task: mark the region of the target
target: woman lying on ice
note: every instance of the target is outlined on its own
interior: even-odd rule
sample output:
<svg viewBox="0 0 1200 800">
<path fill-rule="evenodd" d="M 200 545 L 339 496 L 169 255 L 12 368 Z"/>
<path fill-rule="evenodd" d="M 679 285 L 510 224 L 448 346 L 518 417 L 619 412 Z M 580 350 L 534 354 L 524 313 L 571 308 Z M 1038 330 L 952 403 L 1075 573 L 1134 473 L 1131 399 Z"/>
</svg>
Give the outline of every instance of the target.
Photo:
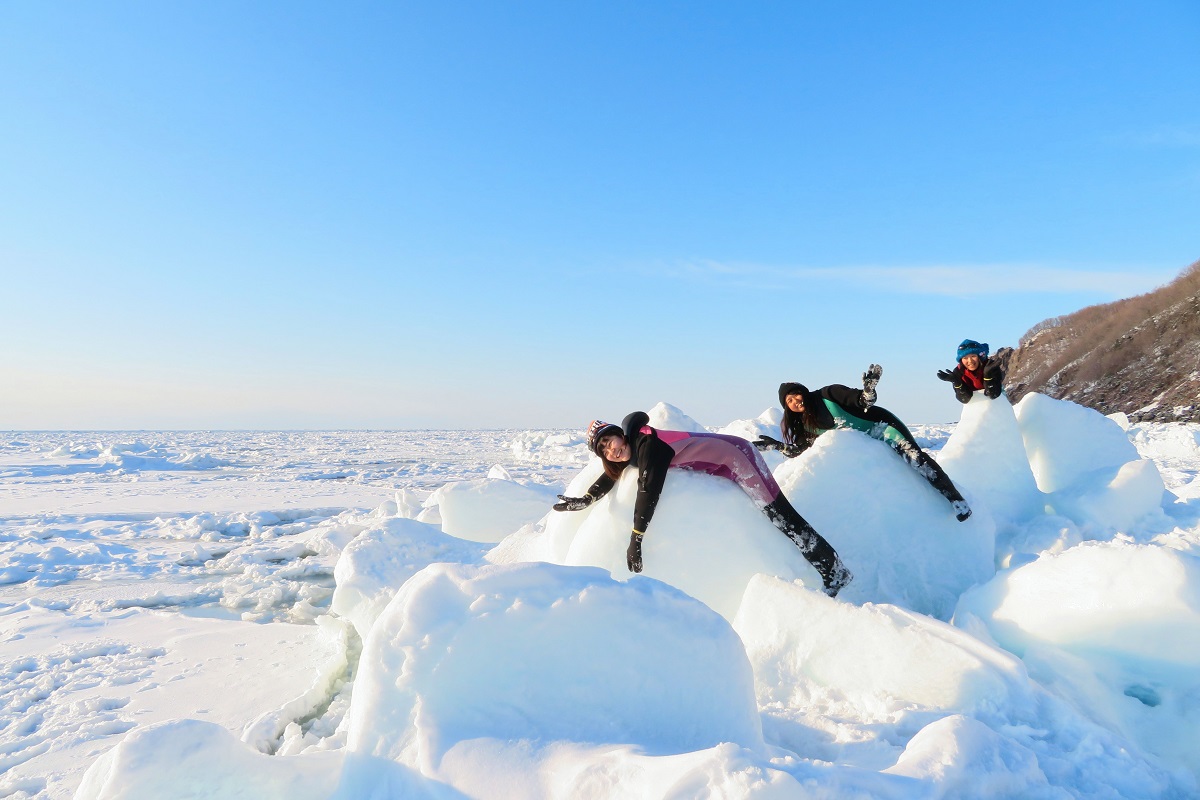
<svg viewBox="0 0 1200 800">
<path fill-rule="evenodd" d="M 681 468 L 714 475 L 736 482 L 776 527 L 791 539 L 821 576 L 826 594 L 832 597 L 853 578 L 835 551 L 789 503 L 760 455 L 747 440 L 727 435 L 660 430 L 650 427 L 648 414 L 638 411 L 627 416 L 620 427 L 614 424 L 593 420 L 588 429 L 588 446 L 602 460 L 605 472 L 581 498 L 560 495 L 561 502 L 553 507 L 559 511 L 576 511 L 587 507 L 610 491 L 625 468 L 633 464 L 639 472 L 632 533 L 627 552 L 627 566 L 633 573 L 642 571 L 642 541 L 671 468 Z"/>
<path fill-rule="evenodd" d="M 972 514 L 969 506 L 942 468 L 920 448 L 910 431 L 894 414 L 875 405 L 877 384 L 883 368 L 873 363 L 863 377 L 863 389 L 859 390 L 840 385 L 830 385 L 812 393 L 802 384 L 791 382 L 780 384 L 779 398 L 784 410 L 781 426 L 783 442 L 764 435 L 753 443 L 759 450 L 778 449 L 789 457 L 795 457 L 809 448 L 820 434 L 835 428 L 853 428 L 888 444 L 941 494 L 950 502 L 959 521 L 964 521 Z"/>
<path fill-rule="evenodd" d="M 960 344 L 957 351 L 957 366 L 952 370 L 938 370 L 937 378 L 952 383 L 956 398 L 963 404 L 968 403 L 975 391 L 982 391 L 986 397 L 994 399 L 1000 396 L 1003 386 L 1004 375 L 1000 362 L 988 359 L 989 349 L 987 344 L 967 339 Z"/>
</svg>

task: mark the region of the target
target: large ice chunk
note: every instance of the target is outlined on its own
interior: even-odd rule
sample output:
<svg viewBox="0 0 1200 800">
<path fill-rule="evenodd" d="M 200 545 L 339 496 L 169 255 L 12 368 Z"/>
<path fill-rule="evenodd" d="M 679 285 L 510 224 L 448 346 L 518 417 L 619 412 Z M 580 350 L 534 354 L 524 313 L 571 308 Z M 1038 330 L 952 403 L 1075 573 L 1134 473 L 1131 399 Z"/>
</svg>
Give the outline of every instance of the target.
<svg viewBox="0 0 1200 800">
<path fill-rule="evenodd" d="M 443 533 L 435 526 L 405 518 L 392 518 L 381 521 L 378 526 L 362 532 L 342 551 L 335 567 L 336 588 L 332 600 L 332 612 L 351 621 L 361 637 L 365 637 L 379 615 L 404 582 L 415 573 L 432 563 L 447 562 L 473 563 L 479 561 L 485 549 L 483 545 L 456 538 Z"/>
<path fill-rule="evenodd" d="M 459 538 L 480 542 L 495 543 L 527 524 L 537 521 L 545 515 L 555 501 L 556 492 L 553 487 L 521 483 L 505 477 L 489 477 L 481 479 L 448 483 L 438 488 L 426 501 L 426 507 L 437 507 L 442 528 L 447 533 Z"/>
<path fill-rule="evenodd" d="M 218 724 L 195 720 L 179 720 L 137 729 L 90 766 L 75 796 L 76 800 L 262 800 L 325 800 L 333 795 L 341 775 L 341 752 L 328 752 L 297 756 L 269 756 L 257 752 Z"/>
<path fill-rule="evenodd" d="M 750 667 L 738 637 L 723 619 L 695 600 L 660 582 L 640 578 L 627 583 L 615 582 L 604 571 L 542 564 L 478 567 L 438 563 L 410 579 L 392 601 L 365 641 L 349 717 L 348 749 L 358 753 L 395 760 L 432 775 L 446 753 L 460 743 L 480 739 L 629 744 L 658 755 L 704 750 L 726 741 L 761 750 L 762 741 Z"/>
<path fill-rule="evenodd" d="M 1032 469 L 1040 489 L 1050 495 L 1046 500 L 1054 510 L 1080 524 L 1107 529 L 1127 530 L 1147 515 L 1161 511 L 1164 489 L 1162 479 L 1153 463 L 1141 460 L 1136 448 L 1119 424 L 1095 411 L 1067 401 L 1057 400 L 1032 392 L 1021 399 L 1016 408 L 1016 414 Z"/>
<path fill-rule="evenodd" d="M 1120 542 L 1084 543 L 1057 555 L 1049 555 L 1001 575 L 964 594 L 955 615 L 956 623 L 969 626 L 980 621 L 1001 645 L 1022 657 L 1033 676 L 1069 699 L 1080 710 L 1110 728 L 1124 732 L 1148 750 L 1200 773 L 1200 753 L 1193 744 L 1200 739 L 1200 714 L 1194 698 L 1200 697 L 1200 558 L 1164 547 Z"/>
<path fill-rule="evenodd" d="M 963 409 L 960 421 L 938 455 L 938 463 L 952 476 L 958 485 L 968 487 L 974 497 L 982 499 L 995 519 L 1012 522 L 1023 521 L 1034 515 L 1043 513 L 1045 501 L 1034 476 L 1013 408 L 1006 398 L 990 399 L 977 393 Z"/>
<path fill-rule="evenodd" d="M 1030 704 L 1026 672 L 1018 659 L 943 622 L 890 605 L 854 605 L 835 601 L 779 579 L 759 575 L 749 586 L 734 626 L 742 639 L 754 669 L 760 705 L 801 710 L 812 715 L 850 715 L 863 723 L 894 722 L 902 714 L 933 710 L 949 713 L 971 713 L 983 708 L 1008 707 Z"/>
<path fill-rule="evenodd" d="M 736 614 L 746 585 L 755 574 L 764 572 L 788 579 L 801 578 L 805 584 L 820 589 L 820 578 L 791 541 L 781 533 L 735 483 L 725 479 L 678 469 L 672 469 L 643 543 L 643 573 L 679 588 L 730 619 Z M 570 565 L 603 567 L 619 577 L 629 577 L 626 558 L 637 491 L 637 471 L 629 468 L 611 492 L 585 511 L 551 513 L 542 531 L 527 531 L 490 552 L 488 559 L 498 563 L 539 559 Z M 573 494 L 583 492 L 576 479 L 567 490 Z M 587 477 L 599 476 L 599 466 L 585 472 Z"/>
<path fill-rule="evenodd" d="M 836 549 L 855 574 L 855 579 L 840 596 L 853 602 L 871 601 L 892 603 L 942 619 L 948 619 L 961 591 L 994 575 L 994 522 L 982 507 L 967 522 L 958 523 L 948 502 L 888 446 L 853 430 L 834 430 L 819 437 L 812 448 L 778 468 L 775 476 L 794 506 Z"/>
</svg>

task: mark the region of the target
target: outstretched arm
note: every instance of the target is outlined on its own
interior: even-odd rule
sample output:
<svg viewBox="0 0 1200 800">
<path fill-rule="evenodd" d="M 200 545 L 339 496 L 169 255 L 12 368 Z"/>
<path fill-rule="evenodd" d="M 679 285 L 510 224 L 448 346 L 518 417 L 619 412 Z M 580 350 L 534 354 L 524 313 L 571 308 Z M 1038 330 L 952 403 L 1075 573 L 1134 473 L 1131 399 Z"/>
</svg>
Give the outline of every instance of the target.
<svg viewBox="0 0 1200 800">
<path fill-rule="evenodd" d="M 607 494 L 615 486 L 615 481 L 605 473 L 594 482 L 583 497 L 574 497 L 563 495 L 558 495 L 561 502 L 554 504 L 553 508 L 557 511 L 575 511 L 584 509 Z"/>
<path fill-rule="evenodd" d="M 789 444 L 765 435 L 760 435 L 759 438 L 751 443 L 760 451 L 777 450 L 783 453 L 786 457 L 791 458 L 796 456 L 803 452 L 807 447 L 807 442 L 803 445 L 795 444 Z"/>
</svg>

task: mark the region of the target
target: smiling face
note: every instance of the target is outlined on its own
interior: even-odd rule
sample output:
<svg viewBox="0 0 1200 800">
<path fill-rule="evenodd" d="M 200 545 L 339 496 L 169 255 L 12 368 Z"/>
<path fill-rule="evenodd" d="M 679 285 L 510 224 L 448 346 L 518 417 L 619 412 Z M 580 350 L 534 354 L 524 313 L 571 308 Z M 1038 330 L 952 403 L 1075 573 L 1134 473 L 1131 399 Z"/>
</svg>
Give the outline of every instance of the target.
<svg viewBox="0 0 1200 800">
<path fill-rule="evenodd" d="M 803 394 L 790 394 L 785 397 L 785 405 L 787 409 L 795 413 L 803 413 L 805 409 Z"/>
<path fill-rule="evenodd" d="M 631 450 L 628 443 L 623 435 L 614 433 L 602 437 L 596 449 L 609 461 L 617 463 L 629 462 L 631 455 Z"/>
<path fill-rule="evenodd" d="M 972 353 L 965 356 L 961 359 L 962 365 L 968 370 L 973 372 L 978 370 L 980 367 L 982 362 L 980 356 L 977 354 Z"/>
</svg>

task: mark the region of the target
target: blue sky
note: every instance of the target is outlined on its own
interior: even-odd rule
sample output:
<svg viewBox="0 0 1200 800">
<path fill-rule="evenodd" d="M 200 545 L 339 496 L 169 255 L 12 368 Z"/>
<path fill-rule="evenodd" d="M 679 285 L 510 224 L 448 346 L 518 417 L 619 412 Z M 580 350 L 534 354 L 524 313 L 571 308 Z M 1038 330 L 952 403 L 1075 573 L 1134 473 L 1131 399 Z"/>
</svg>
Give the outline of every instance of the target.
<svg viewBox="0 0 1200 800">
<path fill-rule="evenodd" d="M 855 383 L 870 361 L 886 366 L 879 401 L 911 423 L 957 420 L 959 405 L 936 377 L 964 336 L 1008 346 L 1040 319 L 1155 288 L 1200 256 L 1200 5 L 1186 1 L 1138 3 L 484 3 L 0 3 L 0 266 L 6 303 L 0 326 L 0 428 L 572 427 L 667 400 L 709 425 L 762 412 L 782 380 Z"/>
</svg>

